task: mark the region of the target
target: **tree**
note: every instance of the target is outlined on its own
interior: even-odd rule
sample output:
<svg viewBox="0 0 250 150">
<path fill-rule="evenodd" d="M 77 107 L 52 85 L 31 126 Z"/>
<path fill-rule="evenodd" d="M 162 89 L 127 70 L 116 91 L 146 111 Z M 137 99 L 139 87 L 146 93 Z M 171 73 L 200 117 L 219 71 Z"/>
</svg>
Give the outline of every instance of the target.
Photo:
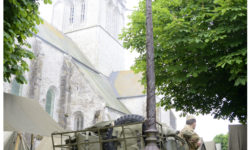
<svg viewBox="0 0 250 150">
<path fill-rule="evenodd" d="M 14 75 L 17 82 L 22 84 L 27 82 L 24 76 L 24 72 L 29 70 L 28 64 L 26 63 L 25 59 L 33 59 L 34 57 L 33 53 L 29 50 L 31 47 L 29 43 L 25 40 L 29 37 L 32 37 L 34 33 L 37 33 L 36 25 L 42 23 L 42 19 L 39 16 L 38 5 L 39 7 L 39 2 L 35 0 L 4 0 L 4 57 L 3 61 L 4 65 L 4 82 L 10 82 L 11 76 Z M 51 0 L 44 0 L 44 3 L 51 3 Z"/>
<path fill-rule="evenodd" d="M 170 1 L 162 0 L 152 2 L 154 33 L 155 62 L 156 80 L 156 86 L 157 94 L 164 96 L 159 104 L 167 109 L 174 108 L 178 111 L 182 111 L 183 116 L 188 113 L 193 114 L 207 114 L 212 113 L 215 118 L 219 118 L 228 119 L 232 121 L 237 118 L 244 124 L 247 119 L 247 61 L 247 0 L 204 0 L 200 1 L 190 0 L 174 0 Z M 145 42 L 146 35 L 145 28 L 145 1 L 141 1 L 137 10 L 130 16 L 131 22 L 119 37 L 123 40 L 124 47 L 136 51 L 140 54 L 136 59 L 132 69 L 136 72 L 143 72 L 143 77 L 142 82 L 145 86 L 146 65 Z"/>
<path fill-rule="evenodd" d="M 221 149 L 224 150 L 228 150 L 228 142 L 229 138 L 228 140 L 228 134 L 223 135 L 225 134 L 218 134 L 220 135 L 216 135 L 213 140 L 215 143 L 221 143 Z"/>
</svg>

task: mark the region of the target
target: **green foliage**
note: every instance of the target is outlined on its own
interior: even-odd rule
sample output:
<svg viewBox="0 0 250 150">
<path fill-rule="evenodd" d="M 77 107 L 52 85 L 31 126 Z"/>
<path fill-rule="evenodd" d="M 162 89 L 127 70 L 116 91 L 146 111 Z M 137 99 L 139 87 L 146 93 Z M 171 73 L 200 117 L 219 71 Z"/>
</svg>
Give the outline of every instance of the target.
<svg viewBox="0 0 250 150">
<path fill-rule="evenodd" d="M 225 134 L 218 134 L 220 135 L 216 135 L 213 140 L 215 143 L 221 143 L 221 149 L 224 150 L 228 150 L 228 139 L 229 141 L 228 137 L 229 139 L 228 134 L 223 135 Z"/>
<path fill-rule="evenodd" d="M 42 23 L 42 19 L 38 16 L 39 14 L 38 8 L 39 4 L 37 0 L 4 0 L 4 60 L 3 58 L 4 66 L 4 81 L 10 82 L 11 76 L 14 75 L 17 82 L 22 84 L 27 82 L 24 76 L 24 72 L 29 70 L 28 64 L 26 63 L 25 59 L 33 59 L 34 57 L 33 53 L 27 49 L 31 48 L 30 43 L 27 43 L 26 39 L 33 36 L 33 33 L 37 33 L 36 25 Z M 51 0 L 44 0 L 44 3 L 51 3 Z"/>
<path fill-rule="evenodd" d="M 200 1 L 192 0 L 173 0 L 169 1 L 163 0 L 157 0 L 152 3 L 154 32 L 155 62 L 156 86 L 158 95 L 163 95 L 160 105 L 165 107 L 165 109 L 176 108 L 177 111 L 183 111 L 183 115 L 188 113 L 195 114 L 207 114 L 212 113 L 215 118 L 219 118 L 228 119 L 232 121 L 237 118 L 242 122 L 245 123 L 247 119 L 247 93 L 246 89 L 247 85 L 247 0 L 204 0 Z M 146 54 L 145 5 L 145 1 L 141 1 L 137 10 L 130 16 L 131 22 L 119 37 L 123 40 L 124 47 L 136 51 L 140 54 L 132 68 L 136 72 L 143 72 L 142 84 L 146 85 Z"/>
</svg>

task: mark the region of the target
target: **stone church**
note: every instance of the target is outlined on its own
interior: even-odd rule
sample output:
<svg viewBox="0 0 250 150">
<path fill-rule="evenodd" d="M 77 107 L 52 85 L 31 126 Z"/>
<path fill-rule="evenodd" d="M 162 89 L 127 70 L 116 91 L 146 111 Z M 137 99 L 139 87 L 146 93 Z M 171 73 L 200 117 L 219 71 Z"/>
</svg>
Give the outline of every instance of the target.
<svg viewBox="0 0 250 150">
<path fill-rule="evenodd" d="M 144 88 L 140 83 L 141 75 L 129 70 L 125 70 L 125 50 L 122 46 L 122 42 L 117 38 L 125 25 L 126 11 L 126 0 L 57 0 L 53 5 L 52 24 L 45 22 L 37 27 L 39 32 L 27 41 L 32 45 L 32 50 L 36 58 L 28 62 L 31 70 L 25 74 L 28 83 L 23 85 L 18 84 L 13 78 L 12 83 L 4 83 L 4 91 L 33 99 L 39 102 L 44 109 L 59 125 L 68 130 L 80 130 L 101 121 L 113 120 L 125 114 L 137 114 L 146 116 L 146 96 L 143 92 Z M 176 129 L 176 119 L 172 111 L 165 111 L 163 108 L 157 107 L 157 120 L 170 126 Z M 160 101 L 159 96 L 156 101 Z"/>
</svg>

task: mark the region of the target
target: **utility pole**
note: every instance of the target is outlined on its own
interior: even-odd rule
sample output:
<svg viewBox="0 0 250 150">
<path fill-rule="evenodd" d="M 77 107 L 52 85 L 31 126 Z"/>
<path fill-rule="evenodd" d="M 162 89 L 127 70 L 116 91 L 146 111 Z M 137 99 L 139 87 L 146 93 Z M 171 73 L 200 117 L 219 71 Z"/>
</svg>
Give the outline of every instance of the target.
<svg viewBox="0 0 250 150">
<path fill-rule="evenodd" d="M 146 130 L 147 137 L 146 140 L 146 146 L 145 150 L 159 150 L 157 146 L 157 140 L 156 136 L 157 132 L 156 125 L 156 109 L 155 90 L 155 81 L 154 62 L 154 54 L 153 35 L 153 31 L 152 12 L 152 0 L 146 0 L 146 32 L 147 30 L 146 39 L 147 61 L 147 106 L 146 110 L 147 110 Z"/>
</svg>

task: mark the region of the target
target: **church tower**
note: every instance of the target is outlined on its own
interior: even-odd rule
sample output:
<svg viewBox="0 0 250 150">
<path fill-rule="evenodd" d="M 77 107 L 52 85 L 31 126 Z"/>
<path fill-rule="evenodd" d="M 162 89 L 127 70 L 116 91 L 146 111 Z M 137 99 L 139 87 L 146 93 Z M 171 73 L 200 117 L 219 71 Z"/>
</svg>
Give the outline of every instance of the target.
<svg viewBox="0 0 250 150">
<path fill-rule="evenodd" d="M 125 63 L 124 65 L 125 60 L 124 55 L 125 51 L 118 37 L 121 31 L 125 24 L 125 0 L 57 0 L 55 3 L 53 8 L 52 25 L 72 39 L 86 56 L 95 67 L 99 71 L 108 77 L 114 71 L 124 70 Z"/>
</svg>

